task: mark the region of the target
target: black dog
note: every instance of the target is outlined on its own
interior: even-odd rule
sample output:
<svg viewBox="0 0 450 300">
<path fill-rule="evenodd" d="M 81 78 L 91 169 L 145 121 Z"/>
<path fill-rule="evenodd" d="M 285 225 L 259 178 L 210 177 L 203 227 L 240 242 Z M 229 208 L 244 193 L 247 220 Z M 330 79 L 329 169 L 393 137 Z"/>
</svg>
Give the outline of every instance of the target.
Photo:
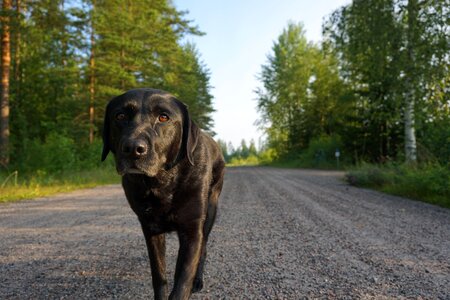
<svg viewBox="0 0 450 300">
<path fill-rule="evenodd" d="M 206 257 L 206 243 L 215 219 L 219 195 L 222 188 L 224 169 L 224 160 L 219 147 L 213 139 L 199 129 L 191 120 L 186 106 L 169 93 L 153 89 L 134 89 L 111 100 L 106 109 L 103 136 L 104 146 L 102 156 L 103 161 L 110 151 L 114 154 L 117 172 L 122 176 L 122 183 L 128 202 L 140 221 L 146 241 L 150 261 L 155 299 L 166 299 L 168 290 L 165 269 L 165 232 L 177 231 L 180 244 L 176 266 L 174 286 L 169 299 L 188 299 L 191 293 L 201 290 L 203 286 L 203 269 Z"/>
</svg>

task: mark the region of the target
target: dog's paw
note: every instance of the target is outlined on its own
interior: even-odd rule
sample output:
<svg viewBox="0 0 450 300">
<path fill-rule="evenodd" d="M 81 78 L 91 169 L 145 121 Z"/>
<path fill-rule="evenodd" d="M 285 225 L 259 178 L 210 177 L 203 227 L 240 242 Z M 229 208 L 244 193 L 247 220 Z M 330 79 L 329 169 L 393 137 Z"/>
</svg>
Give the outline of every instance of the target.
<svg viewBox="0 0 450 300">
<path fill-rule="evenodd" d="M 193 283 L 192 292 L 193 293 L 195 293 L 201 291 L 203 287 L 203 280 L 198 278 L 195 278 Z"/>
</svg>

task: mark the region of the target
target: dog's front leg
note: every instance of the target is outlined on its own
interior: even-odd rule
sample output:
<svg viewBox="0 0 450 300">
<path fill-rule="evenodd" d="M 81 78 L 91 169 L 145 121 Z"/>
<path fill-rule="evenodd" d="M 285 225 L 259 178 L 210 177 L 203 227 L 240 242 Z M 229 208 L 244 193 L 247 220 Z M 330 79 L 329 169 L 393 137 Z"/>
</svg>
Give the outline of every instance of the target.
<svg viewBox="0 0 450 300">
<path fill-rule="evenodd" d="M 167 295 L 168 291 L 166 274 L 165 253 L 165 234 L 151 235 L 149 230 L 147 229 L 145 225 L 141 223 L 146 242 L 151 266 L 152 280 L 154 292 L 154 300 L 167 299 Z"/>
<path fill-rule="evenodd" d="M 199 263 L 203 238 L 203 233 L 201 224 L 196 224 L 187 229 L 187 228 L 182 231 L 178 232 L 180 245 L 176 267 L 174 287 L 169 299 L 187 299 L 190 297 L 192 289 L 194 277 Z"/>
</svg>

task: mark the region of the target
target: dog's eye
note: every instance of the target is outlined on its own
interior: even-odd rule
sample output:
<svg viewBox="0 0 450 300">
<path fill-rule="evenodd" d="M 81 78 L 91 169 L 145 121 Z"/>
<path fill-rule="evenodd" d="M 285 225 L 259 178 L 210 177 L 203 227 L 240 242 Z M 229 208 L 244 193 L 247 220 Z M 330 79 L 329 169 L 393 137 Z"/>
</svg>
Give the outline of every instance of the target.
<svg viewBox="0 0 450 300">
<path fill-rule="evenodd" d="M 163 122 L 167 122 L 169 119 L 169 117 L 165 114 L 160 114 L 158 118 L 159 121 L 163 123 Z"/>
<path fill-rule="evenodd" d="M 122 121 L 126 119 L 126 115 L 123 113 L 118 113 L 115 118 L 117 119 L 115 120 Z"/>
</svg>

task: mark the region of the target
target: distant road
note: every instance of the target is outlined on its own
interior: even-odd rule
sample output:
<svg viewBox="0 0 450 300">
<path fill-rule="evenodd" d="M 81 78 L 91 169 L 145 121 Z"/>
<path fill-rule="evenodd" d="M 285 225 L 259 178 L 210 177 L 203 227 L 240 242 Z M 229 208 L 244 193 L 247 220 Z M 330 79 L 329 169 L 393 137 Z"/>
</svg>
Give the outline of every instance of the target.
<svg viewBox="0 0 450 300">
<path fill-rule="evenodd" d="M 243 299 L 356 298 L 376 299 L 401 298 L 450 299 L 450 210 L 414 201 L 349 186 L 342 181 L 342 173 L 325 171 L 276 169 L 272 168 L 228 168 L 221 198 L 220 213 L 210 239 L 204 291 L 193 295 L 192 299 Z M 152 294 L 150 274 L 145 245 L 137 219 L 128 206 L 120 186 L 107 186 L 41 199 L 0 205 L 0 299 L 112 299 L 149 299 Z M 170 234 L 167 253 L 169 277 L 173 277 L 177 246 L 176 236 Z"/>
</svg>

